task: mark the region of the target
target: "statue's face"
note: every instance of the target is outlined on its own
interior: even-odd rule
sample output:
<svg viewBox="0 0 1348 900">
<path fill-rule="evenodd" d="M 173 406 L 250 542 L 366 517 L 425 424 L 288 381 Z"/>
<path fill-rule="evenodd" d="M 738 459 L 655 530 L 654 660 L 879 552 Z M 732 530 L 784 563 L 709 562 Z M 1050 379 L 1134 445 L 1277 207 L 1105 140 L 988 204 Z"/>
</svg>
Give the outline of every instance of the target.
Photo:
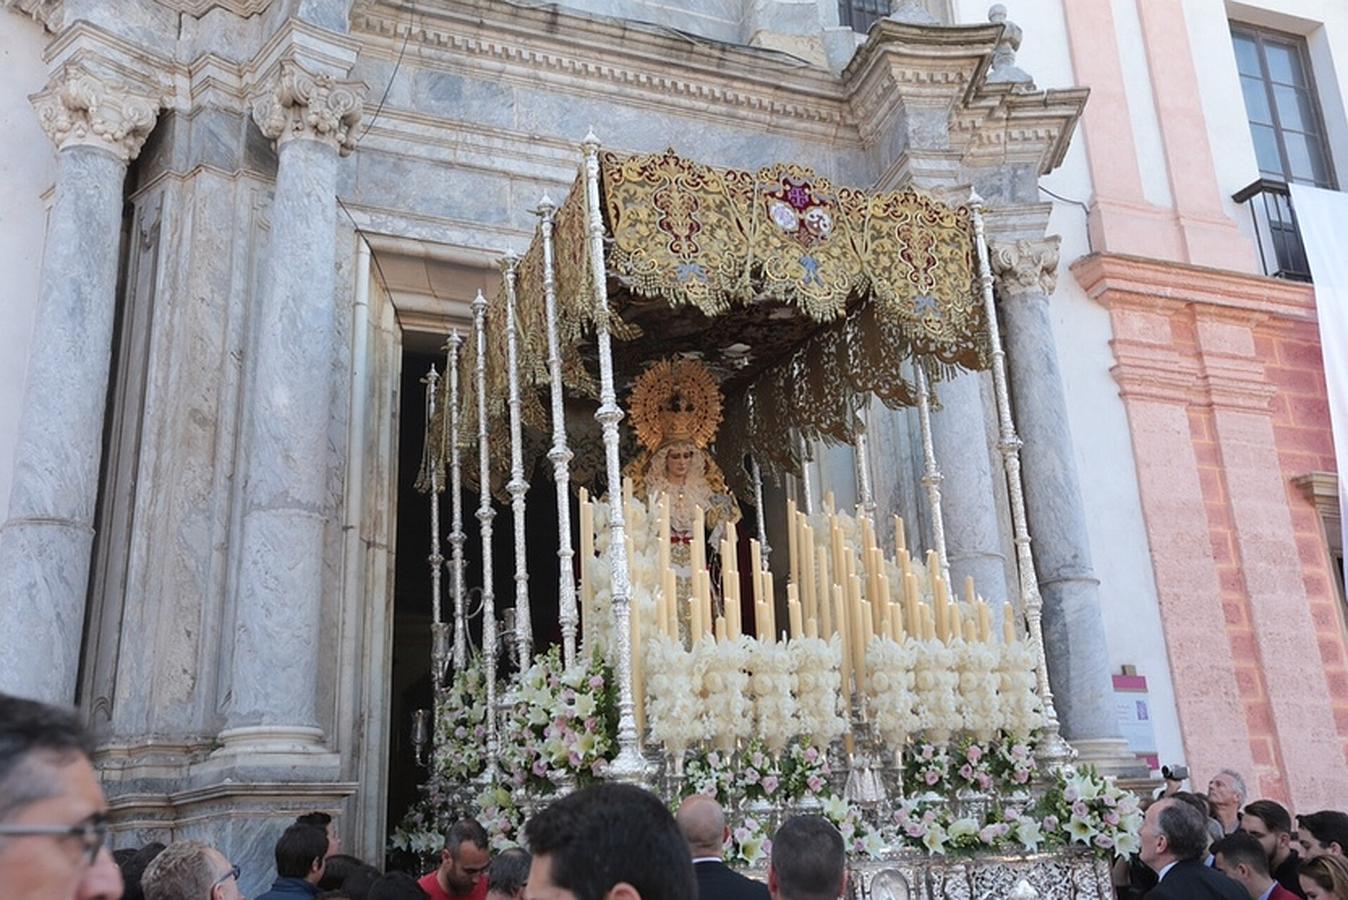
<svg viewBox="0 0 1348 900">
<path fill-rule="evenodd" d="M 690 445 L 676 445 L 668 450 L 665 457 L 665 468 L 668 479 L 675 482 L 681 482 L 685 480 L 689 472 L 694 452 L 694 448 Z"/>
</svg>

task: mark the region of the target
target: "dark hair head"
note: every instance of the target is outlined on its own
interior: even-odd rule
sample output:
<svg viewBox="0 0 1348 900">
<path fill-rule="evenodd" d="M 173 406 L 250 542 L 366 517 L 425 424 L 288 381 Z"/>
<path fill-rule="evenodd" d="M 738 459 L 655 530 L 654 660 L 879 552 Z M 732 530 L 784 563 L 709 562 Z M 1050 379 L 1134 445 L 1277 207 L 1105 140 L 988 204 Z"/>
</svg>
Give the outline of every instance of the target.
<svg viewBox="0 0 1348 900">
<path fill-rule="evenodd" d="M 147 867 L 165 848 L 165 844 L 158 842 L 152 842 L 138 849 L 130 851 L 130 855 L 125 862 L 119 862 L 124 884 L 123 900 L 141 900 L 144 896 L 142 884 L 143 876 Z"/>
<path fill-rule="evenodd" d="M 379 869 L 371 865 L 363 864 L 347 875 L 341 885 L 342 891 L 350 896 L 351 900 L 367 900 L 370 889 L 373 885 L 382 875 Z"/>
<path fill-rule="evenodd" d="M 798 815 L 789 819 L 780 826 L 773 838 L 770 865 L 775 874 L 780 897 L 784 900 L 835 900 L 839 895 L 845 868 L 845 851 L 843 839 L 837 828 L 820 816 Z"/>
<path fill-rule="evenodd" d="M 1244 815 L 1258 817 L 1267 828 L 1270 833 L 1292 834 L 1292 824 L 1291 817 L 1287 809 L 1277 802 L 1266 799 L 1261 799 L 1252 802 L 1245 806 L 1243 811 Z"/>
<path fill-rule="evenodd" d="M 450 851 L 452 857 L 457 858 L 458 849 L 462 843 L 467 842 L 484 851 L 489 849 L 489 839 L 485 828 L 474 819 L 462 819 L 455 822 L 445 835 L 444 848 Z"/>
<path fill-rule="evenodd" d="M 1236 831 L 1215 842 L 1209 849 L 1214 856 L 1219 855 L 1231 866 L 1244 864 L 1258 874 L 1266 876 L 1270 875 L 1269 859 L 1258 839 L 1244 832 Z"/>
<path fill-rule="evenodd" d="M 326 853 L 328 842 L 326 832 L 321 828 L 310 825 L 294 824 L 287 828 L 275 846 L 275 856 L 277 873 L 280 877 L 303 878 L 309 875 L 315 862 L 323 859 Z"/>
<path fill-rule="evenodd" d="M 1196 859 L 1203 856 L 1208 844 L 1206 819 L 1196 806 L 1186 802 L 1180 801 L 1165 806 L 1158 812 L 1157 823 L 1158 830 L 1167 838 L 1168 851 L 1179 860 Z"/>
<path fill-rule="evenodd" d="M 334 890 L 341 887 L 347 876 L 356 870 L 365 865 L 363 861 L 353 856 L 346 854 L 335 854 L 325 859 L 324 873 L 318 884 L 320 890 Z"/>
<path fill-rule="evenodd" d="M 1343 852 L 1348 853 L 1348 814 L 1333 810 L 1324 810 L 1297 816 L 1299 827 L 1312 835 L 1317 842 L 1326 847 L 1333 843 L 1338 843 Z"/>
<path fill-rule="evenodd" d="M 333 821 L 333 817 L 328 813 L 319 811 L 315 811 L 297 816 L 294 824 L 301 824 L 314 826 L 326 829 L 329 824 Z"/>
<path fill-rule="evenodd" d="M 72 710 L 0 693 L 0 821 L 31 804 L 59 793 L 60 782 L 33 764 L 42 756 L 48 764 L 64 765 L 80 757 L 91 758 L 93 743 Z"/>
<path fill-rule="evenodd" d="M 528 822 L 524 830 L 530 851 L 537 857 L 549 857 L 552 883 L 572 893 L 579 900 L 602 900 L 617 883 L 629 883 L 644 900 L 696 900 L 698 892 L 687 845 L 667 807 L 653 794 L 636 786 L 617 783 L 600 783 L 575 792 L 552 803 Z"/>
<path fill-rule="evenodd" d="M 531 862 L 531 853 L 521 848 L 510 848 L 500 853 L 492 860 L 488 872 L 487 890 L 513 896 L 518 894 L 524 887 L 528 879 Z"/>
<path fill-rule="evenodd" d="M 427 894 L 410 875 L 400 872 L 396 872 L 383 875 L 373 883 L 367 895 L 367 900 L 426 900 Z"/>
<path fill-rule="evenodd" d="M 1176 791 L 1171 798 L 1187 804 L 1197 810 L 1200 814 L 1205 819 L 1210 817 L 1210 805 L 1204 795 L 1186 791 Z"/>
</svg>

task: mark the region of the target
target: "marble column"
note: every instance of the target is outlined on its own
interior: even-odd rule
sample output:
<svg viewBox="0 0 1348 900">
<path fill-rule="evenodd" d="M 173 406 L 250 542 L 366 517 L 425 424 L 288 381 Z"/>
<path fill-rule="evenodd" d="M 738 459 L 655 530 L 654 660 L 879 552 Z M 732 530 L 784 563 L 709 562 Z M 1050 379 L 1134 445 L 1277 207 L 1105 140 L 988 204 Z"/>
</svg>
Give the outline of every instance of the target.
<svg viewBox="0 0 1348 900">
<path fill-rule="evenodd" d="M 935 386 L 941 408 L 932 415 L 932 437 L 937 459 L 943 473 L 942 495 L 947 551 L 954 588 L 962 592 L 965 578 L 972 575 L 978 592 L 1001 608 L 1001 601 L 1014 597 L 1015 578 L 1009 576 L 998 506 L 1004 494 L 994 480 L 993 460 L 989 448 L 994 445 L 987 428 L 987 412 L 982 390 L 985 374 L 967 373 Z"/>
<path fill-rule="evenodd" d="M 74 701 L 85 613 L 113 335 L 124 182 L 128 164 L 139 152 L 158 115 L 159 98 L 79 64 L 65 64 L 33 102 L 42 126 L 57 146 L 58 167 L 20 423 L 9 507 L 0 537 L 0 690 L 62 704 Z"/>
<path fill-rule="evenodd" d="M 329 424 L 335 392 L 333 360 L 338 351 L 336 339 L 336 185 L 338 158 L 353 149 L 364 86 L 308 71 L 293 60 L 284 60 L 264 93 L 252 100 L 253 117 L 263 133 L 277 142 L 278 163 L 270 226 L 268 276 L 255 312 L 252 370 L 244 423 L 247 470 L 243 488 L 242 539 L 236 594 L 236 619 L 222 752 L 309 752 L 323 750 L 316 703 L 325 529 L 332 512 L 329 494 Z"/>
<path fill-rule="evenodd" d="M 1056 283 L 1059 239 L 992 244 L 991 261 L 1003 319 L 1010 383 L 1019 433 L 1024 445 L 1021 455 L 1026 508 L 1043 605 L 1043 630 L 1050 680 L 1063 734 L 1083 757 L 1113 771 L 1135 766 L 1115 720 L 1109 657 L 1098 582 L 1092 566 L 1088 531 L 1048 304 Z"/>
</svg>

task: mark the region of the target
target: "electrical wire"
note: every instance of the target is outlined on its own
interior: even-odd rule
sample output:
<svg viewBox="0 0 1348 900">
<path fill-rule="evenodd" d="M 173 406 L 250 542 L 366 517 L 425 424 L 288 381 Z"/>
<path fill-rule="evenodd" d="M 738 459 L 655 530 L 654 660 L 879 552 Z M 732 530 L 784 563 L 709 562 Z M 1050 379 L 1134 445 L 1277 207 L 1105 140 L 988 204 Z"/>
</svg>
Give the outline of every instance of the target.
<svg viewBox="0 0 1348 900">
<path fill-rule="evenodd" d="M 378 119 L 399 73 L 410 38 L 412 27 L 411 15 L 409 19 L 401 46 L 395 61 L 395 65 L 375 110 L 362 131 L 358 140 L 363 139 Z M 415 0 L 409 0 L 409 11 L 415 13 Z"/>
</svg>

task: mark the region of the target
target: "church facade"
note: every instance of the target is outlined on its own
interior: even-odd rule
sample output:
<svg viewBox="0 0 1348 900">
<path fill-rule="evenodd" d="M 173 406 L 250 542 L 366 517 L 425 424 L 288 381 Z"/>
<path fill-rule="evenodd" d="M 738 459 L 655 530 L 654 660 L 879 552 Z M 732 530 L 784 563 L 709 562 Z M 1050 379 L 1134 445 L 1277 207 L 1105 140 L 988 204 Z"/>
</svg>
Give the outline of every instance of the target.
<svg viewBox="0 0 1348 900">
<path fill-rule="evenodd" d="M 1134 775 L 1142 758 L 1244 772 L 1254 792 L 1309 810 L 1348 803 L 1348 693 L 1334 461 L 1311 285 L 1263 274 L 1255 229 L 1231 195 L 1261 173 L 1244 110 L 1228 102 L 1241 87 L 1228 21 L 1174 10 L 1117 21 L 1085 3 L 1041 3 L 1023 13 L 908 0 L 872 27 L 866 3 L 615 0 L 538 5 L 499 0 L 7 0 L 0 30 L 11 78 L 0 90 L 6 211 L 0 241 L 11 290 L 0 340 L 0 689 L 80 706 L 100 741 L 99 763 L 124 842 L 205 835 L 251 866 L 258 886 L 280 822 L 315 807 L 338 812 L 349 851 L 378 858 L 411 756 L 405 703 L 429 662 L 424 561 L 410 561 L 426 507 L 402 486 L 417 463 L 417 379 L 479 290 L 496 290 L 500 254 L 528 246 L 542 196 L 562 197 L 575 178 L 585 133 L 622 152 L 675 151 L 704 163 L 748 169 L 794 161 L 843 186 L 919 189 L 958 204 L 975 188 L 986 204 L 1045 620 L 1049 672 L 1064 733 L 1085 759 Z M 1015 594 L 1014 549 L 997 452 L 991 378 L 983 372 L 942 383 L 932 425 L 953 574 L 998 600 Z M 881 513 L 928 522 L 916 416 L 869 407 L 865 472 L 850 447 L 816 448 L 809 485 L 849 505 L 868 480 Z M 1250 14 L 1258 28 L 1301 27 L 1321 90 L 1322 135 L 1348 164 L 1342 125 L 1348 74 L 1322 62 L 1347 51 L 1345 15 L 1307 1 L 1284 22 L 1267 10 Z M 1145 679 L 1145 726 L 1118 710 L 1138 699 Z"/>
</svg>

